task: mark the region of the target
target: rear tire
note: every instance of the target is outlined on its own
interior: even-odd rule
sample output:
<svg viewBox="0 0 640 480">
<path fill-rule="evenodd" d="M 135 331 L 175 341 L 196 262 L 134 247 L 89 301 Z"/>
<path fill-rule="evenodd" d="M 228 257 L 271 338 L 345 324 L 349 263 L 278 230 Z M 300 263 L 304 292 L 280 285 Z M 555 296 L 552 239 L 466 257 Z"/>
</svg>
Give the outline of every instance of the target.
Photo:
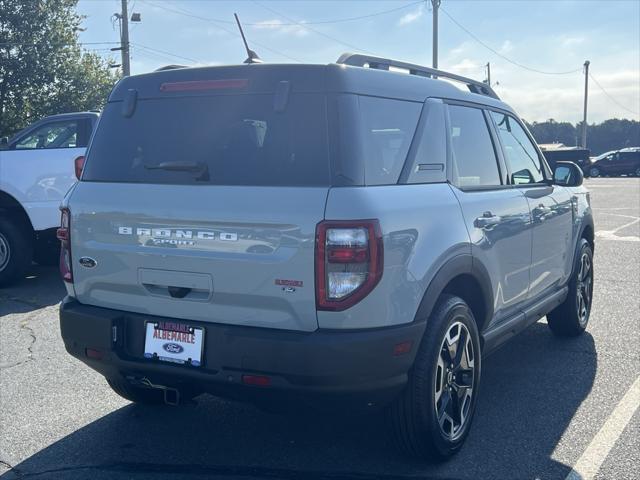
<svg viewBox="0 0 640 480">
<path fill-rule="evenodd" d="M 547 315 L 548 325 L 554 334 L 561 337 L 574 337 L 583 333 L 587 326 L 590 315 L 593 293 L 593 254 L 590 244 L 586 239 L 582 238 L 578 246 L 578 252 L 573 269 L 572 276 L 568 286 L 569 291 L 564 302 Z"/>
<path fill-rule="evenodd" d="M 395 442 L 401 451 L 411 456 L 434 462 L 440 462 L 448 459 L 460 450 L 468 434 L 473 416 L 478 395 L 481 367 L 479 334 L 472 312 L 462 298 L 450 295 L 442 295 L 428 321 L 428 332 L 423 338 L 406 388 L 387 410 L 387 419 Z"/>
<path fill-rule="evenodd" d="M 0 287 L 7 286 L 24 277 L 25 273 L 31 262 L 32 256 L 32 235 L 28 228 L 10 218 L 0 218 Z"/>
</svg>

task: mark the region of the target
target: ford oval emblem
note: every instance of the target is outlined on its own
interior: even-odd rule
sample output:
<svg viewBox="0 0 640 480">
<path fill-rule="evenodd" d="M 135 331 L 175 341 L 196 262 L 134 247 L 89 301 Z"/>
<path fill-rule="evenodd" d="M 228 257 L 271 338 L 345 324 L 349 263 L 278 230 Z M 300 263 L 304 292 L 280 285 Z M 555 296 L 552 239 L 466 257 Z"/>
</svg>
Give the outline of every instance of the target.
<svg viewBox="0 0 640 480">
<path fill-rule="evenodd" d="M 81 257 L 79 260 L 80 265 L 81 265 L 86 268 L 93 268 L 97 265 L 97 261 L 94 259 L 90 257 Z"/>
<path fill-rule="evenodd" d="M 166 343 L 162 346 L 164 350 L 170 353 L 177 354 L 181 353 L 185 350 L 184 349 L 181 345 L 174 343 Z"/>
</svg>

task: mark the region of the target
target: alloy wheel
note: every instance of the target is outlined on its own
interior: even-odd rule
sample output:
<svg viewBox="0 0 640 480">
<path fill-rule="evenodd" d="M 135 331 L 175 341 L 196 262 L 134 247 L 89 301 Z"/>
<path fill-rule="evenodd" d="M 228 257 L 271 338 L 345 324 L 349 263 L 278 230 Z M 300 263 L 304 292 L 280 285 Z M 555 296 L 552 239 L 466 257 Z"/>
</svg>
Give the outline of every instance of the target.
<svg viewBox="0 0 640 480">
<path fill-rule="evenodd" d="M 472 339 L 468 329 L 462 322 L 456 321 L 449 327 L 442 342 L 438 358 L 435 378 L 434 401 L 436 416 L 442 434 L 448 439 L 453 441 L 460 437 L 464 431 L 469 415 L 472 399 L 475 374 L 475 354 Z"/>
<path fill-rule="evenodd" d="M 10 259 L 10 249 L 9 244 L 6 238 L 0 232 L 0 271 L 4 270 L 8 264 Z"/>
<path fill-rule="evenodd" d="M 600 174 L 599 169 L 595 167 L 594 167 L 590 169 L 590 176 L 593 177 L 598 177 Z"/>
<path fill-rule="evenodd" d="M 590 256 L 587 252 L 583 252 L 580 261 L 580 267 L 577 274 L 576 295 L 576 306 L 578 314 L 578 319 L 581 326 L 585 325 L 588 319 L 591 306 L 593 281 L 593 276 L 592 261 Z"/>
</svg>

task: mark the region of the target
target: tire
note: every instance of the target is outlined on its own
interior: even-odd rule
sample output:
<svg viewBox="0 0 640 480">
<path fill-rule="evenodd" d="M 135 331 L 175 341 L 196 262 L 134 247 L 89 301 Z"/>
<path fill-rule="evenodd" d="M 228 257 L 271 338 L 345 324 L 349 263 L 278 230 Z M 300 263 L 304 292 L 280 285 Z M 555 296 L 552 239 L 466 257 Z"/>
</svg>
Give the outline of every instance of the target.
<svg viewBox="0 0 640 480">
<path fill-rule="evenodd" d="M 164 396 L 161 390 L 142 387 L 133 385 L 125 379 L 121 377 L 114 378 L 106 378 L 108 384 L 118 395 L 132 402 L 147 405 L 159 405 L 164 403 Z"/>
<path fill-rule="evenodd" d="M 395 443 L 402 452 L 414 457 L 433 462 L 440 462 L 448 459 L 460 450 L 468 434 L 476 405 L 481 369 L 481 360 L 479 334 L 471 309 L 461 298 L 450 295 L 442 295 L 427 322 L 428 328 L 419 348 L 406 388 L 387 410 L 387 420 Z M 459 364 L 450 374 L 445 363 L 456 363 L 457 351 L 461 351 Z M 466 350 L 458 350 L 461 341 L 466 346 Z M 458 402 L 462 394 L 462 405 Z M 454 362 L 447 361 L 453 356 Z M 450 350 L 455 346 L 455 351 Z"/>
<path fill-rule="evenodd" d="M 564 302 L 547 315 L 548 324 L 552 332 L 559 337 L 574 337 L 583 333 L 587 326 L 591 310 L 593 294 L 593 254 L 590 244 L 584 238 L 579 241 L 578 250 L 569 285 L 569 291 Z"/>
<path fill-rule="evenodd" d="M 638 167 L 635 171 L 635 175 L 636 177 L 640 177 L 640 167 Z"/>
<path fill-rule="evenodd" d="M 0 287 L 7 286 L 24 277 L 25 273 L 31 262 L 32 256 L 32 235 L 28 228 L 10 218 L 0 218 Z"/>
<path fill-rule="evenodd" d="M 595 167 L 591 167 L 589 171 L 589 177 L 595 178 L 596 177 L 600 176 L 600 172 L 599 168 Z"/>
</svg>

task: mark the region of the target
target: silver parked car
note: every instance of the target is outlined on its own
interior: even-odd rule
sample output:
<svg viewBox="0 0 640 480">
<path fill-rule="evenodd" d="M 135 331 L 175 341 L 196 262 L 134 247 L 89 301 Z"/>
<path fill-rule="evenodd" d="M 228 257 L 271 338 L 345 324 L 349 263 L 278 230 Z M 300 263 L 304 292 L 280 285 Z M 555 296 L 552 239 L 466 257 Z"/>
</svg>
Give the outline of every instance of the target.
<svg viewBox="0 0 640 480">
<path fill-rule="evenodd" d="M 61 268 L 68 294 L 60 309 L 61 333 L 68 352 L 105 376 L 115 392 L 137 403 L 176 403 L 204 392 L 280 407 L 305 404 L 326 408 L 382 409 L 389 418 L 393 436 L 407 453 L 427 459 L 445 459 L 459 450 L 468 434 L 478 396 L 483 357 L 546 314 L 551 331 L 560 336 L 580 335 L 588 323 L 592 299 L 594 231 L 589 200 L 578 165 L 559 161 L 553 173 L 519 117 L 487 85 L 444 72 L 382 58 L 345 54 L 334 65 L 252 65 L 174 69 L 126 78 L 115 86 L 90 144 L 82 176 L 63 203 L 59 237 L 62 242 Z"/>
</svg>

